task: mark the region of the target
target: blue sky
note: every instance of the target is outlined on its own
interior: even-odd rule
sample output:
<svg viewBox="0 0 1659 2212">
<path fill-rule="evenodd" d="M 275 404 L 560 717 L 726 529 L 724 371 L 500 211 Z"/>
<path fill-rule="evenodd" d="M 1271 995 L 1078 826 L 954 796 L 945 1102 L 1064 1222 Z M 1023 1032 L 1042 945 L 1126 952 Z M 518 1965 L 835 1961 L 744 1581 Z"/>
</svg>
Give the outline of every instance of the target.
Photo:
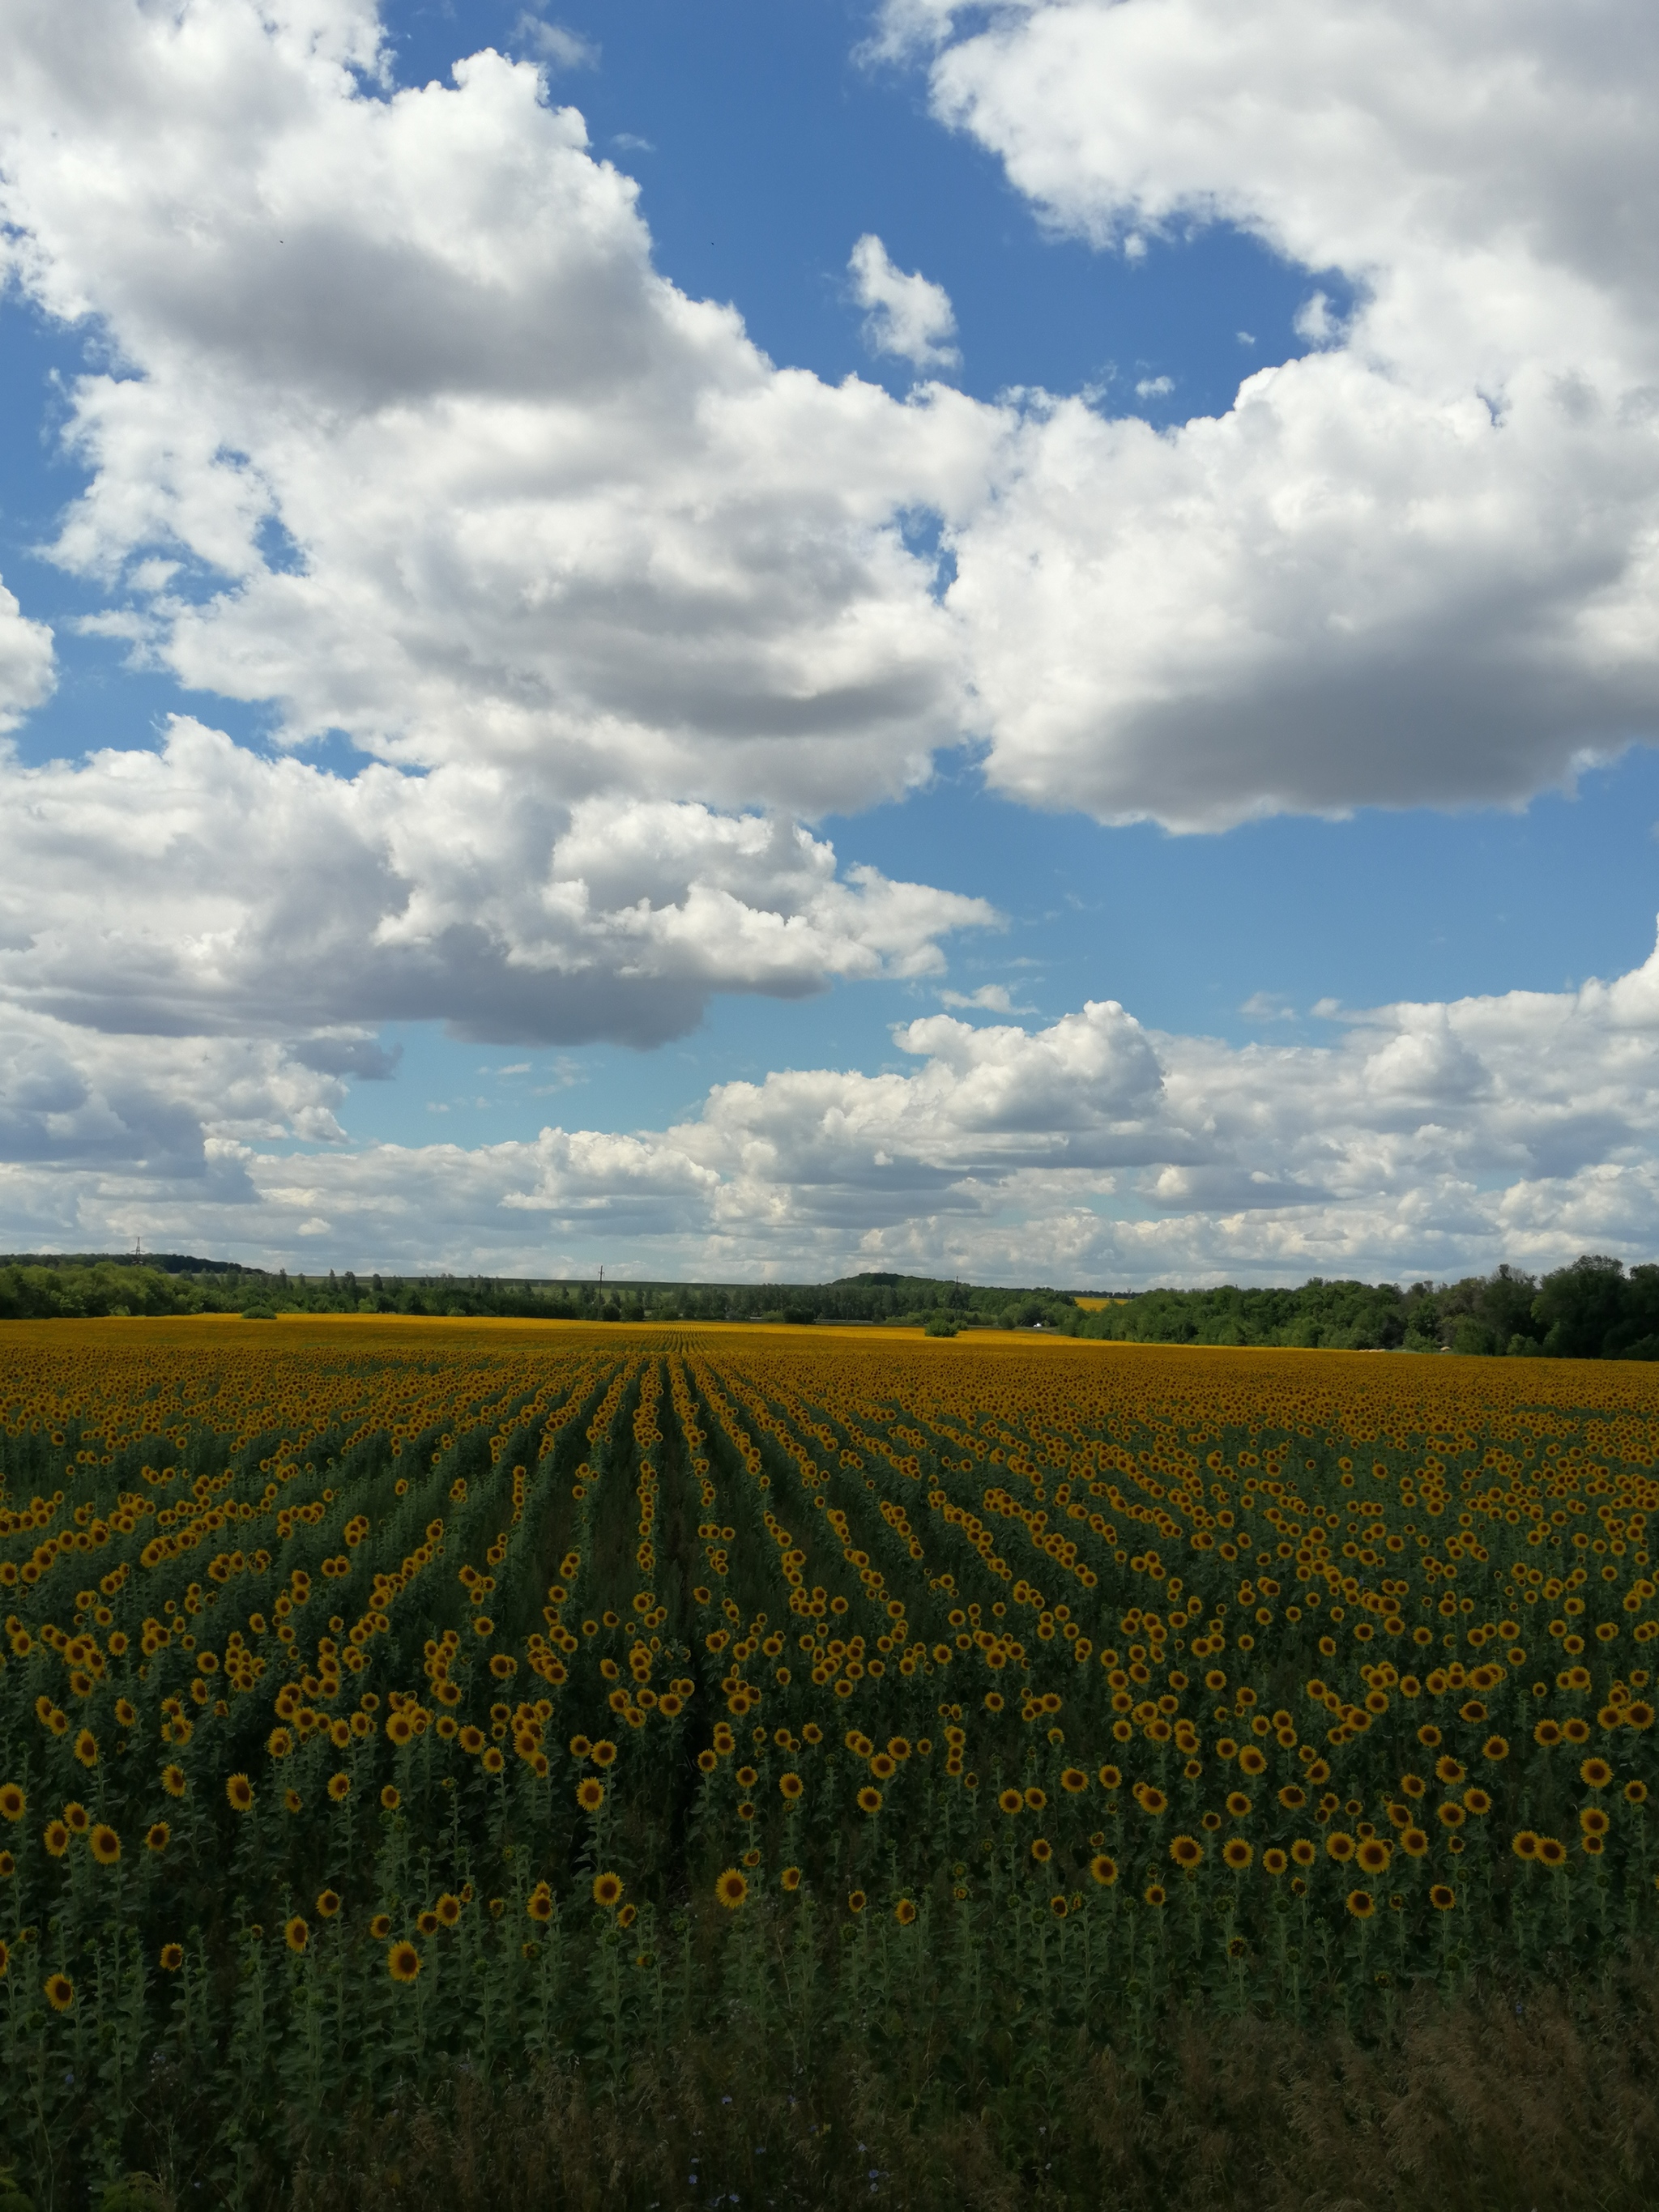
<svg viewBox="0 0 1659 2212">
<path fill-rule="evenodd" d="M 1644 981 L 1656 911 L 1652 436 L 1627 402 L 1650 377 L 1642 270 L 1583 246 L 1583 215 L 1635 188 L 1640 134 L 1586 150 L 1573 100 L 1607 100 L 1622 58 L 1579 57 L 1553 115 L 1435 141 L 1402 122 L 1425 53 L 1469 95 L 1539 54 L 1466 9 L 1272 6 L 1194 46 L 1212 0 L 1036 0 L 1009 9 L 648 0 L 550 10 L 309 0 L 273 26 L 238 0 L 194 0 L 170 39 L 127 0 L 97 0 L 130 75 L 89 95 L 33 10 L 0 18 L 17 88 L 1 118 L 17 256 L 0 324 L 0 574 L 14 597 L 11 907 L 0 916 L 0 988 L 15 1015 L 6 1243 L 174 1242 L 275 1261 L 750 1275 L 903 1264 L 1097 1284 L 1551 1264 L 1590 1244 L 1644 1257 L 1659 1228 Z M 932 357 L 859 290 L 848 257 L 869 236 L 896 290 L 935 317 Z M 1326 157 L 1331 114 L 1371 149 L 1352 176 Z M 82 137 L 94 181 L 56 156 Z M 493 46 L 496 76 L 451 66 Z"/>
</svg>

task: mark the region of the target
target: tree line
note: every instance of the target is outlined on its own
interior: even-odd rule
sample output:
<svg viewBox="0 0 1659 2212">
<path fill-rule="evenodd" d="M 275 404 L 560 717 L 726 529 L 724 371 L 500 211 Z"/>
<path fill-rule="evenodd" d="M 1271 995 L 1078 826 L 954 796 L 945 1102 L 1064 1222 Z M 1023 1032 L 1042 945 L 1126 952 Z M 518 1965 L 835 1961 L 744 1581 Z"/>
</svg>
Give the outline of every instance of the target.
<svg viewBox="0 0 1659 2212">
<path fill-rule="evenodd" d="M 1540 1277 L 1509 1267 L 1447 1284 L 1389 1285 L 1313 1278 L 1297 1288 L 1153 1289 L 1115 1298 L 1097 1310 L 1079 1304 L 1078 1295 L 1049 1288 L 1009 1288 L 875 1271 L 819 1285 L 632 1282 L 343 1273 L 289 1274 L 185 1255 L 0 1255 L 0 1320 L 203 1314 L 365 1313 L 458 1317 L 920 1325 L 941 1336 L 977 1328 L 1036 1328 L 1097 1340 L 1218 1346 L 1274 1346 L 1505 1356 L 1659 1359 L 1659 1267 L 1590 1255 Z"/>
</svg>

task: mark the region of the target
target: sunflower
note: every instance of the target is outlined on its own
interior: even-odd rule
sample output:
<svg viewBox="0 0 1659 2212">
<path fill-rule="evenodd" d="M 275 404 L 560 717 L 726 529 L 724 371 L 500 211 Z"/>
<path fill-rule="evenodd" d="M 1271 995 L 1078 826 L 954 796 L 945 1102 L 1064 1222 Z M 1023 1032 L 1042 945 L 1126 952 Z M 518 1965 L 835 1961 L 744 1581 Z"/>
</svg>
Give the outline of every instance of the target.
<svg viewBox="0 0 1659 2212">
<path fill-rule="evenodd" d="M 1604 1837 L 1609 1831 L 1611 1824 L 1608 1814 L 1600 1806 L 1591 1805 L 1583 1808 L 1579 1814 L 1580 1828 L 1585 1835 Z"/>
<path fill-rule="evenodd" d="M 486 1741 L 483 1733 L 476 1725 L 469 1724 L 460 1729 L 458 1741 L 463 1752 L 471 1756 L 476 1756 L 484 1749 Z"/>
<path fill-rule="evenodd" d="M 296 1915 L 288 1919 L 284 1928 L 284 1941 L 289 1950 L 296 1954 L 303 1953 L 307 1946 L 309 1936 L 308 1924 L 302 1916 Z"/>
<path fill-rule="evenodd" d="M 860 1914 L 865 1909 L 867 1901 L 866 1894 L 862 1890 L 854 1890 L 848 1894 L 848 1903 L 849 1911 L 855 1915 Z"/>
<path fill-rule="evenodd" d="M 1356 1856 L 1358 1863 L 1363 1871 L 1369 1875 L 1377 1875 L 1386 1870 L 1392 1856 L 1392 1847 L 1383 1839 L 1377 1837 L 1364 1838 L 1358 1845 Z"/>
<path fill-rule="evenodd" d="M 27 1796 L 23 1790 L 16 1784 L 8 1784 L 0 1787 L 0 1816 L 10 1822 L 16 1822 L 23 1819 L 27 1808 Z"/>
<path fill-rule="evenodd" d="M 405 1940 L 392 1944 L 387 1954 L 387 1967 L 390 1977 L 395 1982 L 406 1984 L 413 1983 L 421 1971 L 422 1962 L 419 1952 L 412 1942 Z"/>
<path fill-rule="evenodd" d="M 1195 1869 L 1201 1862 L 1205 1855 L 1203 1846 L 1195 1838 L 1183 1834 L 1174 1838 L 1170 1847 L 1170 1856 L 1174 1863 L 1184 1869 Z"/>
<path fill-rule="evenodd" d="M 1252 1845 L 1242 1837 L 1234 1837 L 1228 1839 L 1222 1850 L 1223 1862 L 1231 1871 L 1241 1872 L 1251 1864 L 1254 1855 Z"/>
<path fill-rule="evenodd" d="M 316 1898 L 315 1909 L 319 1917 L 325 1920 L 336 1917 L 341 1910 L 342 1900 L 337 1893 L 331 1888 L 326 1888 Z"/>
<path fill-rule="evenodd" d="M 1467 1816 L 1464 1806 L 1454 1801 L 1449 1801 L 1441 1804 L 1437 1809 L 1437 1817 L 1442 1826 L 1454 1832 L 1462 1826 Z"/>
<path fill-rule="evenodd" d="M 331 1801 L 337 1803 L 343 1802 L 349 1795 L 352 1784 L 350 1777 L 343 1771 L 337 1771 L 330 1779 L 327 1784 L 327 1795 Z"/>
<path fill-rule="evenodd" d="M 781 1886 L 787 1893 L 793 1893 L 799 1889 L 801 1879 L 801 1869 L 793 1865 L 783 1869 L 781 1878 Z"/>
<path fill-rule="evenodd" d="M 1429 1839 L 1425 1832 L 1419 1826 L 1412 1826 L 1402 1831 L 1400 1836 L 1400 1847 L 1409 1857 L 1420 1858 L 1425 1856 L 1429 1847 Z"/>
<path fill-rule="evenodd" d="M 607 1909 L 615 1908 L 622 1900 L 624 1886 L 620 1877 L 613 1872 L 602 1872 L 595 1875 L 592 1886 L 592 1896 L 596 1904 Z"/>
<path fill-rule="evenodd" d="M 1279 1804 L 1288 1810 L 1298 1810 L 1306 1802 L 1306 1794 L 1299 1785 L 1291 1783 L 1281 1788 L 1278 1794 Z"/>
<path fill-rule="evenodd" d="M 284 1727 L 279 1726 L 273 1729 L 267 1739 L 266 1750 L 272 1758 L 280 1759 L 287 1756 L 293 1751 L 294 1741 L 291 1732 Z"/>
<path fill-rule="evenodd" d="M 1043 1864 L 1049 1863 L 1053 1856 L 1052 1847 L 1046 1839 L 1039 1838 L 1033 1840 L 1030 1845 L 1030 1856 L 1036 1863 Z"/>
<path fill-rule="evenodd" d="M 290 1789 L 284 1791 L 283 1801 L 284 1810 L 290 1815 L 296 1815 L 302 1810 L 303 1802 L 300 1793 L 296 1790 Z"/>
<path fill-rule="evenodd" d="M 1114 1887 L 1118 1878 L 1118 1869 L 1114 1860 L 1102 1852 L 1091 1860 L 1090 1869 L 1091 1877 L 1097 1885 L 1106 1887 Z"/>
<path fill-rule="evenodd" d="M 1345 1863 L 1353 1857 L 1356 1846 L 1354 1838 L 1345 1831 L 1338 1830 L 1329 1832 L 1325 1840 L 1326 1854 L 1337 1863 Z"/>
<path fill-rule="evenodd" d="M 1648 1795 L 1647 1785 L 1638 1779 L 1634 1779 L 1626 1784 L 1623 1794 L 1627 1802 L 1639 1805 L 1646 1801 Z"/>
<path fill-rule="evenodd" d="M 1089 1778 L 1085 1772 L 1075 1767 L 1067 1767 L 1062 1771 L 1060 1778 L 1060 1788 L 1067 1795 L 1078 1795 L 1085 1792 L 1089 1786 Z"/>
<path fill-rule="evenodd" d="M 1482 1748 L 1482 1755 L 1487 1760 L 1496 1763 L 1506 1758 L 1509 1753 L 1509 1745 L 1505 1738 L 1498 1735 L 1494 1735 L 1487 1739 Z"/>
<path fill-rule="evenodd" d="M 1541 1835 L 1537 1840 L 1534 1855 L 1539 1863 L 1552 1869 L 1558 1869 L 1565 1864 L 1567 1856 L 1565 1847 L 1558 1838 Z"/>
<path fill-rule="evenodd" d="M 380 1913 L 371 1918 L 368 1929 L 372 1939 L 377 1942 L 386 1942 L 390 1936 L 392 1924 L 390 1915 Z"/>
<path fill-rule="evenodd" d="M 1298 1838 L 1293 1841 L 1290 1848 L 1290 1856 L 1297 1865 L 1305 1868 L 1314 1864 L 1316 1856 L 1316 1850 L 1313 1841 L 1305 1838 Z"/>
<path fill-rule="evenodd" d="M 1535 1858 L 1539 1839 L 1535 1832 L 1529 1830 L 1522 1830 L 1512 1838 L 1511 1849 L 1515 1855 L 1524 1860 Z"/>
<path fill-rule="evenodd" d="M 1262 1859 L 1263 1870 L 1271 1876 L 1278 1878 L 1285 1872 L 1288 1863 L 1286 1853 L 1275 1846 L 1264 1852 Z"/>
<path fill-rule="evenodd" d="M 736 1911 L 743 1905 L 749 1893 L 748 1882 L 744 1874 L 736 1868 L 728 1868 L 719 1877 L 715 1885 L 716 1900 L 728 1911 Z"/>
<path fill-rule="evenodd" d="M 1161 1885 L 1155 1881 L 1148 1884 L 1143 1893 L 1144 1901 L 1151 1907 L 1160 1908 L 1166 1903 L 1166 1893 Z"/>
<path fill-rule="evenodd" d="M 1356 1889 L 1349 1893 L 1346 1899 L 1346 1911 L 1356 1918 L 1364 1921 L 1372 1917 L 1375 1911 L 1375 1900 L 1370 1893 L 1361 1889 Z"/>
<path fill-rule="evenodd" d="M 234 1810 L 240 1814 L 246 1814 L 252 1809 L 254 1801 L 254 1791 L 249 1778 L 244 1773 L 236 1773 L 228 1778 L 225 1787 L 227 1800 Z"/>
<path fill-rule="evenodd" d="M 1117 1790 L 1121 1785 L 1122 1778 L 1120 1770 L 1114 1765 L 1108 1764 L 1102 1765 L 1098 1771 L 1097 1778 L 1103 1789 L 1109 1792 Z"/>
<path fill-rule="evenodd" d="M 1225 1808 L 1229 1815 L 1235 1820 L 1241 1820 L 1248 1817 L 1252 1810 L 1252 1800 L 1243 1792 L 1236 1791 L 1229 1794 L 1225 1801 Z"/>
<path fill-rule="evenodd" d="M 917 1909 L 914 1902 L 908 1898 L 902 1898 L 895 1905 L 893 1917 L 901 1926 L 908 1926 L 914 1923 L 917 1917 Z"/>
<path fill-rule="evenodd" d="M 380 1802 L 383 1808 L 390 1813 L 398 1810 L 401 1802 L 400 1793 L 394 1784 L 387 1784 L 380 1791 Z"/>
<path fill-rule="evenodd" d="M 70 1831 L 62 1820 L 54 1820 L 48 1823 L 44 1832 L 43 1838 L 46 1850 L 52 1856 L 62 1857 L 67 1850 L 70 1841 Z"/>
<path fill-rule="evenodd" d="M 152 1824 L 146 1832 L 145 1844 L 148 1850 L 159 1855 L 166 1850 L 170 1841 L 170 1826 L 166 1820 Z"/>
<path fill-rule="evenodd" d="M 1163 1792 L 1151 1785 L 1143 1785 L 1138 1794 L 1138 1800 L 1143 1811 L 1152 1817 L 1160 1817 L 1167 1808 L 1167 1800 Z"/>
<path fill-rule="evenodd" d="M 1436 1764 L 1435 1771 L 1436 1777 L 1443 1784 L 1450 1785 L 1462 1782 L 1466 1778 L 1465 1769 L 1458 1760 L 1448 1755 L 1441 1758 Z"/>
<path fill-rule="evenodd" d="M 92 1828 L 89 1837 L 89 1848 L 94 1862 L 101 1866 L 112 1866 L 119 1861 L 121 1855 L 121 1843 L 118 1833 L 112 1827 L 100 1823 Z"/>
<path fill-rule="evenodd" d="M 434 1912 L 438 1923 L 444 1928 L 453 1929 L 459 1921 L 462 1908 L 460 1899 L 452 1893 L 445 1893 L 440 1896 L 434 1908 Z"/>
<path fill-rule="evenodd" d="M 867 1785 L 858 1792 L 856 1802 L 860 1808 L 867 1814 L 873 1814 L 880 1810 L 883 1802 L 882 1793 L 872 1786 Z"/>
<path fill-rule="evenodd" d="M 550 1890 L 545 1883 L 541 1883 L 531 1894 L 526 1902 L 526 1911 L 528 1917 L 539 1924 L 546 1924 L 553 1916 L 553 1902 Z"/>
<path fill-rule="evenodd" d="M 1431 1905 L 1436 1911 L 1443 1911 L 1452 1909 L 1455 1903 L 1455 1893 L 1449 1886 L 1443 1884 L 1436 1884 L 1430 1889 L 1429 1897 Z"/>
<path fill-rule="evenodd" d="M 1559 1744 L 1562 1739 L 1562 1732 L 1559 1724 L 1552 1719 L 1546 1718 L 1536 1724 L 1534 1732 L 1534 1741 L 1541 1747 L 1547 1748 Z"/>
<path fill-rule="evenodd" d="M 1579 1770 L 1581 1780 L 1590 1789 L 1598 1790 L 1607 1787 L 1613 1778 L 1612 1767 L 1605 1761 L 1598 1757 L 1589 1757 L 1583 1762 Z"/>
<path fill-rule="evenodd" d="M 44 1992 L 49 2003 L 54 2010 L 61 2014 L 69 2011 L 74 2003 L 75 1994 L 74 1984 L 68 1976 L 57 1972 L 47 1978 L 44 1985 Z"/>
<path fill-rule="evenodd" d="M 171 1973 L 178 1972 L 183 1966 L 185 1954 L 182 1947 L 174 1942 L 161 1946 L 159 1956 L 159 1963 L 162 1971 Z"/>
<path fill-rule="evenodd" d="M 799 1798 L 803 1792 L 804 1785 L 801 1776 L 792 1771 L 784 1773 L 779 1779 L 780 1792 L 786 1801 L 793 1802 Z"/>
<path fill-rule="evenodd" d="M 580 1809 L 590 1814 L 596 1813 L 604 1803 L 605 1794 L 605 1785 L 590 1776 L 579 1784 L 576 1793 L 576 1801 Z"/>
<path fill-rule="evenodd" d="M 85 1807 L 77 1802 L 72 1801 L 64 1808 L 63 1820 L 74 1834 L 86 1834 L 91 1825 L 91 1818 Z"/>
</svg>

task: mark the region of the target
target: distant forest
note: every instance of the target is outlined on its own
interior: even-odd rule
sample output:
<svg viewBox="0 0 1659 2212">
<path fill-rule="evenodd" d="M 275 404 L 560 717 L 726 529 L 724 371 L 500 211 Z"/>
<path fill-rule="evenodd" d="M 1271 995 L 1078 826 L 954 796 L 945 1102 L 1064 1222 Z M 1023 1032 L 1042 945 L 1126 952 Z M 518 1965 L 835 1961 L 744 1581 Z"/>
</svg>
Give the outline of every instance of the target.
<svg viewBox="0 0 1659 2212">
<path fill-rule="evenodd" d="M 465 1276 L 289 1275 L 181 1255 L 0 1255 L 0 1320 L 234 1313 L 262 1319 L 288 1313 L 369 1313 L 505 1318 L 921 1325 L 938 1336 L 975 1328 L 1036 1328 L 1091 1339 L 1167 1344 L 1297 1346 L 1506 1356 L 1659 1359 L 1659 1267 L 1590 1255 L 1540 1278 L 1507 1267 L 1449 1284 L 1379 1285 L 1315 1278 L 1297 1289 L 1152 1290 L 1106 1299 L 1046 1288 L 996 1288 L 898 1273 L 867 1273 L 823 1285 L 624 1283 Z"/>
</svg>

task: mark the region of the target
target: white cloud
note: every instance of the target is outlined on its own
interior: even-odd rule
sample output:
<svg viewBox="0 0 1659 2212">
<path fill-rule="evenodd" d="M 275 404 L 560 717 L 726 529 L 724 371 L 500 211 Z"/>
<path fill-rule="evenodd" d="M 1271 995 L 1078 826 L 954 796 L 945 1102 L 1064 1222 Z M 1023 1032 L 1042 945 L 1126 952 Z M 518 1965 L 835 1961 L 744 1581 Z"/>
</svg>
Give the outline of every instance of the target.
<svg viewBox="0 0 1659 2212">
<path fill-rule="evenodd" d="M 48 625 L 23 617 L 15 596 L 0 583 L 0 732 L 14 728 L 29 712 L 50 696 L 55 684 L 55 658 L 52 634 Z"/>
<path fill-rule="evenodd" d="M 1166 374 L 1139 380 L 1134 387 L 1137 396 L 1142 398 L 1169 396 L 1175 389 L 1174 380 Z"/>
<path fill-rule="evenodd" d="M 694 1027 L 714 990 L 805 995 L 836 980 L 939 973 L 940 933 L 995 921 L 985 902 L 890 879 L 866 867 L 838 872 L 833 848 L 776 817 L 721 814 L 697 804 L 596 796 L 566 805 L 530 776 L 490 763 L 444 765 L 421 777 L 376 764 L 348 781 L 291 759 L 264 760 L 195 721 L 174 720 L 160 752 L 115 751 L 27 770 L 0 759 L 0 999 L 104 1031 L 297 1036 L 392 1019 L 442 1018 L 458 1033 L 488 1040 L 659 1042 Z M 359 1075 L 386 1070 L 319 1044 L 312 1065 Z"/>
<path fill-rule="evenodd" d="M 560 23 L 548 21 L 527 9 L 520 15 L 514 31 L 514 40 L 533 50 L 547 67 L 566 70 L 598 66 L 601 52 L 595 43 Z"/>
<path fill-rule="evenodd" d="M 950 342 L 957 333 L 954 312 L 946 290 L 918 273 L 905 274 L 893 264 L 880 237 L 867 233 L 856 241 L 848 262 L 856 303 L 866 311 L 864 336 L 872 350 L 907 359 L 916 369 L 957 365 L 960 351 Z"/>
<path fill-rule="evenodd" d="M 486 52 L 456 64 L 453 85 L 377 88 L 378 24 L 363 0 L 267 11 L 251 0 L 191 0 L 178 10 L 92 0 L 72 20 L 44 0 L 11 0 L 0 90 L 1 206 L 17 280 L 53 316 L 98 320 L 118 366 L 73 386 L 68 434 L 91 480 L 64 520 L 57 556 L 110 589 L 104 629 L 198 689 L 277 704 L 287 742 L 337 729 L 381 757 L 421 766 L 485 759 L 534 769 L 568 800 L 602 789 L 818 811 L 901 793 L 959 732 L 964 681 L 951 623 L 933 599 L 934 563 L 907 550 L 900 514 L 969 505 L 1005 429 L 1002 417 L 939 388 L 903 404 L 857 379 L 835 388 L 762 356 L 731 307 L 690 300 L 654 270 L 633 181 L 591 154 L 580 114 L 549 105 L 537 70 Z"/>
<path fill-rule="evenodd" d="M 1046 222 L 1114 252 L 1216 221 L 1239 225 L 1322 281 L 1297 319 L 1309 356 L 1249 377 L 1228 411 L 1159 434 L 1068 401 L 1032 415 L 994 503 L 953 534 L 959 574 L 949 603 L 962 624 L 994 781 L 1030 801 L 1210 828 L 1275 810 L 1521 799 L 1659 724 L 1659 313 L 1652 228 L 1634 216 L 1659 188 L 1659 152 L 1648 121 L 1659 70 L 1659 22 L 1644 0 L 1607 0 L 1589 14 L 1463 0 L 1018 0 L 991 11 L 906 0 L 889 15 L 889 46 L 927 52 L 935 113 L 994 151 Z M 1327 271 L 1340 270 L 1356 302 L 1346 320 L 1333 304 Z"/>
<path fill-rule="evenodd" d="M 0 1106 L 15 1162 L 0 1177 L 0 1234 L 13 1243 L 131 1237 L 280 1258 L 323 1221 L 338 1262 L 563 1273 L 597 1256 L 640 1275 L 823 1277 L 858 1265 L 954 1269 L 994 1279 L 1072 1283 L 1356 1274 L 1398 1279 L 1516 1262 L 1549 1267 L 1590 1249 L 1644 1257 L 1659 1240 L 1659 949 L 1642 967 L 1609 984 L 1379 1009 L 1346 1018 L 1335 1043 L 1246 1045 L 1147 1031 L 1117 1004 L 1098 1001 L 1042 1029 L 925 1017 L 895 1032 L 906 1066 L 880 1073 L 799 1069 L 715 1087 L 694 1120 L 625 1134 L 549 1127 L 532 1139 L 474 1147 L 328 1145 L 301 1156 L 270 1151 L 272 1135 L 330 1138 L 341 1087 L 276 1045 L 98 1038 L 35 1012 L 0 1015 Z"/>
</svg>

